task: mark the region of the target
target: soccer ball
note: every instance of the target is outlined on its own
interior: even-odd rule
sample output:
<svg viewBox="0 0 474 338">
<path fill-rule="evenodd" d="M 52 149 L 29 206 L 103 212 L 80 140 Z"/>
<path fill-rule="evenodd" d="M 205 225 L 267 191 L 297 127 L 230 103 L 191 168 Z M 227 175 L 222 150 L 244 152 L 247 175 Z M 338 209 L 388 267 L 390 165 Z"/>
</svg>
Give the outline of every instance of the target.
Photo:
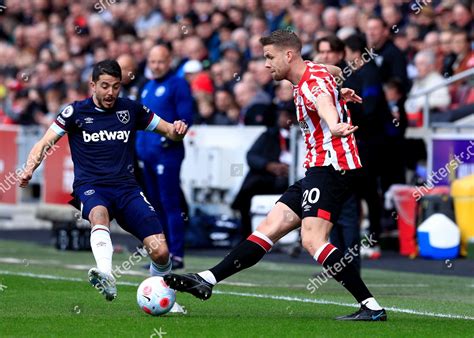
<svg viewBox="0 0 474 338">
<path fill-rule="evenodd" d="M 137 292 L 137 303 L 142 310 L 150 315 L 157 316 L 165 314 L 169 312 L 173 306 L 176 298 L 174 290 L 170 289 L 163 279 L 162 277 L 155 276 L 145 279 L 139 286 Z"/>
</svg>

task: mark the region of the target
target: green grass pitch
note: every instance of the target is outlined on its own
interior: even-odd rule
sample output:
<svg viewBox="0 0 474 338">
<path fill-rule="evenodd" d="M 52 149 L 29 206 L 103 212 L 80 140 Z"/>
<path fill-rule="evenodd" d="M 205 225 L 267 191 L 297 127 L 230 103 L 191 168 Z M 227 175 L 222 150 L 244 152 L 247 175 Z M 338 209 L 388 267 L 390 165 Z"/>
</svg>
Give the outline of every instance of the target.
<svg viewBox="0 0 474 338">
<path fill-rule="evenodd" d="M 93 265 L 93 255 L 87 252 L 75 253 L 58 251 L 53 248 L 22 242 L 0 241 L 0 337 L 238 337 L 474 337 L 474 280 L 468 278 L 369 270 L 363 270 L 363 277 L 379 301 L 387 310 L 389 318 L 387 322 L 356 323 L 334 321 L 334 317 L 352 312 L 356 309 L 353 299 L 339 284 L 332 280 L 322 286 L 312 294 L 306 288 L 313 273 L 321 269 L 315 265 L 289 264 L 265 262 L 237 275 L 215 288 L 215 293 L 210 300 L 203 302 L 187 294 L 177 294 L 177 300 L 187 311 L 186 315 L 169 314 L 161 317 L 151 317 L 140 310 L 136 304 L 136 285 L 147 276 L 142 266 L 147 263 L 146 259 L 131 268 L 130 273 L 119 278 L 118 299 L 108 303 L 87 282 L 87 269 Z M 187 271 L 198 271 L 210 267 L 220 259 L 214 258 L 187 257 Z M 125 262 L 130 254 L 114 254 L 114 266 Z"/>
</svg>

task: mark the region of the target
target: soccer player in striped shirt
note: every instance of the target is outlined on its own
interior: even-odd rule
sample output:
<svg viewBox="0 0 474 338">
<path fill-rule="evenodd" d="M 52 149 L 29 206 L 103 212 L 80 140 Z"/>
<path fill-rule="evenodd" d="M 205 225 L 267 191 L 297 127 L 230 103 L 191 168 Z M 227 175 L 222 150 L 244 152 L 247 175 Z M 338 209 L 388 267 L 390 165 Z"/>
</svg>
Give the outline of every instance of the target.
<svg viewBox="0 0 474 338">
<path fill-rule="evenodd" d="M 215 267 L 197 274 L 176 275 L 172 274 L 165 276 L 166 282 L 174 289 L 190 293 L 201 299 L 208 299 L 211 295 L 213 286 L 224 279 L 257 263 L 270 250 L 274 243 L 291 231 L 301 226 L 302 245 L 318 263 L 322 264 L 330 274 L 348 290 L 360 304 L 360 309 L 352 314 L 335 318 L 341 320 L 385 321 L 387 317 L 385 310 L 380 307 L 360 277 L 350 258 L 344 256 L 341 251 L 328 242 L 330 231 L 340 212 L 342 204 L 351 195 L 352 187 L 361 167 L 361 163 L 353 133 L 358 128 L 352 125 L 345 101 L 361 102 L 361 98 L 349 89 L 338 90 L 334 76 L 341 70 L 339 68 L 320 65 L 301 59 L 301 42 L 295 33 L 284 30 L 276 30 L 266 37 L 261 38 L 267 67 L 276 81 L 288 80 L 294 85 L 294 100 L 297 111 L 297 116 L 306 146 L 306 156 L 304 164 L 307 170 L 304 178 L 289 187 L 254 233 L 233 250 Z"/>
</svg>

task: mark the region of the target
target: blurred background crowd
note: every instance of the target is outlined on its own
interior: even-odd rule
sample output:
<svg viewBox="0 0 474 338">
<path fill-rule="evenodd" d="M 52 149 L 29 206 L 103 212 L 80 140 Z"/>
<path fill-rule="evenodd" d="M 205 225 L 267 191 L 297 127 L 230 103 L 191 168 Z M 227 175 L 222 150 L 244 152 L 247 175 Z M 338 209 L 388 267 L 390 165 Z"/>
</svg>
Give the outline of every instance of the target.
<svg viewBox="0 0 474 338">
<path fill-rule="evenodd" d="M 259 125 L 268 127 L 267 132 L 260 136 L 246 156 L 250 169 L 232 206 L 241 213 L 243 233 L 250 233 L 250 200 L 257 194 L 281 194 L 287 187 L 290 161 L 288 128 L 294 121 L 293 87 L 288 81 L 274 82 L 266 66 L 259 38 L 279 28 L 295 32 L 303 42 L 303 58 L 316 62 L 340 66 L 343 74 L 335 81 L 344 87 L 353 88 L 363 99 L 363 104 L 349 104 L 353 122 L 360 127 L 356 134 L 365 174 L 356 195 L 367 202 L 370 231 L 377 237 L 394 223 L 391 210 L 382 209 L 382 198 L 393 184 L 420 183 L 428 177 L 419 163 L 427 159 L 423 140 L 406 140 L 406 128 L 423 126 L 423 110 L 428 105 L 430 122 L 453 122 L 474 113 L 473 75 L 454 82 L 452 78 L 474 67 L 473 39 L 474 35 L 473 6 L 470 0 L 185 0 L 87 0 L 79 1 L 55 0 L 0 0 L 0 125 L 39 125 L 47 127 L 66 104 L 89 97 L 89 83 L 93 64 L 105 59 L 116 59 L 122 67 L 122 96 L 152 104 L 168 89 L 182 93 L 177 102 L 168 103 L 159 114 L 185 110 L 187 122 L 196 125 Z M 179 184 L 179 169 L 185 152 L 181 144 L 177 150 L 173 180 L 166 176 L 163 182 Z M 357 205 L 355 200 L 345 210 L 355 210 L 345 218 L 358 239 Z M 154 142 L 138 139 L 138 143 L 152 146 L 152 168 L 162 167 L 163 154 L 157 155 Z M 176 193 L 176 201 L 167 197 L 167 211 L 179 205 L 180 194 Z M 439 84 L 426 98 L 415 94 Z M 173 254 L 182 258 L 182 242 L 179 252 Z M 162 140 L 166 152 L 168 144 Z"/>
<path fill-rule="evenodd" d="M 303 54 L 306 59 L 348 67 L 348 82 L 356 69 L 357 55 L 349 50 L 371 51 L 369 58 L 381 71 L 378 78 L 384 90 L 385 100 L 395 119 L 400 120 L 400 110 L 405 110 L 409 115 L 422 110 L 423 98 L 405 101 L 406 95 L 434 84 L 474 66 L 472 3 L 450 0 L 435 1 L 375 0 L 195 0 L 86 0 L 78 2 L 63 0 L 5 0 L 0 5 L 0 124 L 49 125 L 53 117 L 64 104 L 88 97 L 88 83 L 93 64 L 106 58 L 122 59 L 124 68 L 124 95 L 137 98 L 145 82 L 153 76 L 145 61 L 150 50 L 157 42 L 166 42 L 172 45 L 173 69 L 190 83 L 196 106 L 195 124 L 222 125 L 272 125 L 276 123 L 278 109 L 287 109 L 292 99 L 292 86 L 287 82 L 275 83 L 266 69 L 259 40 L 262 35 L 279 28 L 295 31 L 303 41 Z M 458 83 L 430 95 L 430 108 L 446 122 L 457 118 L 456 109 L 473 103 L 474 99 L 471 83 Z M 371 95 L 362 91 L 363 96 Z"/>
</svg>

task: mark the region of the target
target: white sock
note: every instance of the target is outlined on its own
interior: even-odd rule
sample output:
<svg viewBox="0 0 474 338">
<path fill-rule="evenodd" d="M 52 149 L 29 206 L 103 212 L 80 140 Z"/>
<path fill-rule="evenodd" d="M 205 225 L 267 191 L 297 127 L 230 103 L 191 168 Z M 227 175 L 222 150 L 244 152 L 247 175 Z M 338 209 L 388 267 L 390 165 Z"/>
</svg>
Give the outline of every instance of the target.
<svg viewBox="0 0 474 338">
<path fill-rule="evenodd" d="M 382 308 L 375 299 L 376 298 L 371 297 L 366 299 L 360 303 L 364 305 L 371 310 L 378 311 L 376 310 L 381 310 Z"/>
<path fill-rule="evenodd" d="M 216 279 L 212 272 L 208 270 L 204 271 L 197 274 L 204 279 L 204 280 L 213 285 L 216 285 L 217 283 Z"/>
<path fill-rule="evenodd" d="M 108 227 L 103 225 L 96 225 L 91 229 L 90 242 L 91 246 L 94 257 L 96 261 L 97 267 L 100 271 L 106 273 L 111 274 L 112 270 L 112 261 L 113 249 L 112 242 L 110 236 L 110 232 Z"/>
<path fill-rule="evenodd" d="M 161 265 L 151 261 L 150 268 L 150 275 L 153 276 L 158 276 L 162 277 L 170 273 L 170 272 L 172 268 L 172 263 L 170 259 L 168 259 L 168 261 L 165 265 Z"/>
</svg>

